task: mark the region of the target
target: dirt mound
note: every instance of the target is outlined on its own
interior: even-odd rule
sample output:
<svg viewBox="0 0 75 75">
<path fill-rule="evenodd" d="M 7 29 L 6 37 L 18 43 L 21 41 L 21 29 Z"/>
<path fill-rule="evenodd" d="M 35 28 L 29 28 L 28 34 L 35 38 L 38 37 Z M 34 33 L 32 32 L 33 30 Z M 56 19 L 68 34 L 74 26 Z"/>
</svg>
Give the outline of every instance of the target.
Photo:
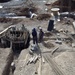
<svg viewBox="0 0 75 75">
<path fill-rule="evenodd" d="M 31 8 L 21 8 L 20 11 L 21 12 L 29 11 L 34 12 L 38 11 L 37 10 L 37 8 L 33 7 Z"/>
<path fill-rule="evenodd" d="M 20 8 L 14 9 L 19 12 L 16 12 L 16 15 L 21 16 L 29 16 L 29 11 L 31 11 L 33 13 L 37 12 L 38 9 L 34 7 L 30 8 Z"/>
<path fill-rule="evenodd" d="M 0 18 L 0 23 L 9 23 L 7 22 L 17 23 L 21 21 L 20 19 L 16 19 L 6 18 Z"/>
<path fill-rule="evenodd" d="M 40 20 L 46 20 L 50 18 L 52 16 L 49 14 L 42 14 L 38 15 L 37 19 Z"/>
<path fill-rule="evenodd" d="M 48 32 L 47 31 L 44 35 L 48 37 L 54 35 L 52 33 Z"/>
</svg>

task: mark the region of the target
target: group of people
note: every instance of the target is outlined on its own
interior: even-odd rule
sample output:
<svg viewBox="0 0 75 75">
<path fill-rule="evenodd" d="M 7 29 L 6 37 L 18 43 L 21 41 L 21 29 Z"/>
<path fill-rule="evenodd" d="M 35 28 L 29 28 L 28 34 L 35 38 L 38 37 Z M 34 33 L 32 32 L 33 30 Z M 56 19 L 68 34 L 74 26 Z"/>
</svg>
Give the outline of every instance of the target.
<svg viewBox="0 0 75 75">
<path fill-rule="evenodd" d="M 41 27 L 38 27 L 38 32 L 35 27 L 34 29 L 33 27 L 32 31 L 33 43 L 34 44 L 38 44 L 39 41 L 39 43 L 43 41 L 44 32 L 43 31 Z"/>
</svg>

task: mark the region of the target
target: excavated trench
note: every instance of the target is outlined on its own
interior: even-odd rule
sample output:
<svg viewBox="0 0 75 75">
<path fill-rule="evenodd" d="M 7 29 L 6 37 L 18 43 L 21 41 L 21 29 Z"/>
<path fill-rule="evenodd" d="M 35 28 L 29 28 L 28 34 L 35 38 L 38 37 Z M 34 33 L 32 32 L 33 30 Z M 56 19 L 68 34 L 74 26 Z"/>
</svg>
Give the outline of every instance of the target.
<svg viewBox="0 0 75 75">
<path fill-rule="evenodd" d="M 22 50 L 23 50 L 22 48 L 24 47 L 22 45 L 24 44 L 21 45 L 23 47 L 19 47 L 20 46 L 16 45 L 17 47 L 15 47 L 14 51 L 13 49 L 13 60 L 12 60 L 15 64 L 16 65 L 17 63 L 18 58 L 20 55 Z M 16 70 L 16 66 L 15 66 L 13 73 L 12 73 L 11 69 L 11 65 L 10 68 L 9 75 L 13 75 L 15 70 Z M 25 48 L 24 49 L 27 49 L 29 46 Z M 11 63 L 12 63 L 12 62 L 11 61 Z"/>
<path fill-rule="evenodd" d="M 23 48 L 25 48 L 25 49 L 29 47 L 29 45 L 26 48 L 25 47 L 23 47 L 23 44 L 21 45 L 20 44 L 13 44 L 16 45 L 14 46 L 16 48 L 12 49 L 11 45 L 10 47 L 7 47 L 7 45 L 9 45 L 10 43 L 8 42 L 7 45 L 1 44 L 1 42 L 0 42 L 0 48 L 3 48 L 4 49 L 4 48 L 9 48 L 10 49 L 10 52 L 9 55 L 7 56 L 7 61 L 6 61 L 6 64 L 3 70 L 3 72 L 2 75 L 12 75 L 12 71 L 11 71 L 11 63 L 18 60 L 17 60 L 22 50 L 23 50 Z M 15 66 L 15 69 L 16 69 L 16 66 Z M 1 40 L 0 40 L 1 41 Z M 8 44 L 9 43 L 9 44 Z M 19 45 L 20 45 L 20 46 Z M 14 72 L 13 73 L 14 73 Z"/>
<path fill-rule="evenodd" d="M 15 67 L 14 71 L 12 72 L 11 63 L 14 62 L 15 64 L 16 65 L 16 63 L 19 56 L 22 50 L 16 51 L 14 51 L 10 49 L 11 50 L 7 58 L 7 61 L 2 73 L 2 75 L 13 75 L 13 74 L 16 69 L 16 66 Z"/>
</svg>

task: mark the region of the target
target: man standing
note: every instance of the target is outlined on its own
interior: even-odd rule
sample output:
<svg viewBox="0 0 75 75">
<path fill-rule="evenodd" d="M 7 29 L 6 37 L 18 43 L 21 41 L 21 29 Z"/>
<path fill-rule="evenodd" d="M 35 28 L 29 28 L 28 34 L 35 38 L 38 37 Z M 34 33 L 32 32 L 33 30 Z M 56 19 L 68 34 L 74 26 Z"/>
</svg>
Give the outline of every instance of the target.
<svg viewBox="0 0 75 75">
<path fill-rule="evenodd" d="M 39 43 L 37 41 L 37 32 L 35 28 L 33 28 L 32 31 L 33 40 L 33 44 L 37 43 L 35 44 Z"/>
<path fill-rule="evenodd" d="M 24 32 L 26 29 L 24 25 L 23 23 L 21 28 Z"/>
<path fill-rule="evenodd" d="M 39 34 L 39 42 L 42 42 L 43 40 L 44 33 L 41 27 L 39 27 L 39 31 L 40 29 Z"/>
</svg>

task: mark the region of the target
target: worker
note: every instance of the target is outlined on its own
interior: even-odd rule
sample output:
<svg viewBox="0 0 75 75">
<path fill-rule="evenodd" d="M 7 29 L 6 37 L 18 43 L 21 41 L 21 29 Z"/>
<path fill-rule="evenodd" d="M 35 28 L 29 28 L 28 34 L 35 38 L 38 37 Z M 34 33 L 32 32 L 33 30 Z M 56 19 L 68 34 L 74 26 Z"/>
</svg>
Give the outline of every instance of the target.
<svg viewBox="0 0 75 75">
<path fill-rule="evenodd" d="M 39 42 L 42 42 L 43 40 L 44 33 L 41 27 L 39 27 Z"/>
<path fill-rule="evenodd" d="M 29 13 L 31 20 L 33 17 L 37 17 L 37 14 L 33 13 L 30 11 Z"/>
<path fill-rule="evenodd" d="M 13 61 L 11 64 L 11 72 L 14 73 L 15 67 L 15 63 Z"/>
<path fill-rule="evenodd" d="M 14 26 L 9 30 L 14 31 L 16 30 L 16 26 Z"/>
<path fill-rule="evenodd" d="M 32 31 L 33 40 L 33 44 L 37 44 L 37 32 L 35 28 L 33 28 Z"/>
<path fill-rule="evenodd" d="M 24 25 L 23 23 L 21 29 L 24 31 L 26 29 Z"/>
</svg>

